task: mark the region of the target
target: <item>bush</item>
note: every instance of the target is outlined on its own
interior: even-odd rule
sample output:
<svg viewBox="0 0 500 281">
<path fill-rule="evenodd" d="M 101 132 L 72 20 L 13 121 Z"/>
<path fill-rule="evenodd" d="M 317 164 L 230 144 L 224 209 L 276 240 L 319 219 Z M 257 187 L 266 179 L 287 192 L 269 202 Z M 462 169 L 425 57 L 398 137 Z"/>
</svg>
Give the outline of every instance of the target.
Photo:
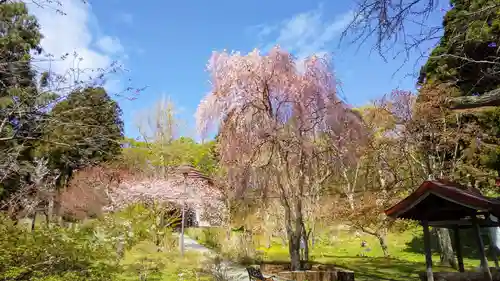
<svg viewBox="0 0 500 281">
<path fill-rule="evenodd" d="M 206 228 L 204 228 L 202 234 L 202 240 L 204 245 L 210 249 L 219 250 L 221 249 L 221 233 L 218 229 Z"/>
<path fill-rule="evenodd" d="M 224 256 L 233 261 L 235 261 L 241 264 L 251 264 L 255 262 L 257 258 L 256 252 L 255 250 L 256 246 L 254 242 L 254 237 L 250 233 L 240 232 L 233 232 L 230 241 L 227 241 L 224 245 L 222 252 Z"/>
<path fill-rule="evenodd" d="M 196 280 L 207 280 L 209 274 L 203 274 L 202 271 L 201 257 L 198 253 L 186 252 L 184 258 L 179 255 L 178 249 L 164 252 L 157 252 L 154 243 L 145 241 L 140 243 L 128 252 L 121 264 L 125 270 L 117 280 L 146 280 L 150 281 L 155 280 L 167 281 Z"/>
<path fill-rule="evenodd" d="M 222 257 L 237 262 L 244 264 L 249 264 L 253 263 L 257 260 L 263 258 L 258 256 L 255 250 L 256 246 L 254 242 L 254 238 L 250 233 L 242 231 L 232 231 L 230 239 L 228 240 L 224 229 L 218 228 L 206 228 L 202 229 L 190 229 L 187 231 L 187 235 L 196 240 L 201 244 L 220 253 Z"/>
<path fill-rule="evenodd" d="M 69 280 L 76 281 L 85 280 L 95 281 L 115 280 L 125 269 L 120 262 L 132 248 L 144 241 L 148 241 L 156 247 L 155 252 L 159 250 L 168 251 L 177 248 L 177 241 L 173 236 L 169 227 L 158 223 L 159 209 L 151 208 L 139 204 L 129 207 L 122 211 L 89 221 L 74 228 L 65 228 L 52 224 L 48 226 L 43 224 L 31 231 L 22 224 L 16 224 L 11 220 L 0 215 L 0 280 L 17 280 L 49 281 Z M 155 268 L 150 260 L 146 258 L 138 263 L 145 267 L 151 266 L 150 275 L 154 276 Z M 156 267 L 161 268 L 165 264 L 157 264 L 155 260 Z"/>
<path fill-rule="evenodd" d="M 56 281 L 71 280 L 75 281 L 94 280 L 111 280 L 119 270 L 116 260 L 115 252 L 106 244 L 95 238 L 92 229 L 82 228 L 80 230 L 66 229 L 56 226 L 49 227 L 43 226 L 31 232 L 23 227 L 14 225 L 13 221 L 1 216 L 0 233 L 0 280 L 33 280 L 40 281 L 45 280 Z"/>
<path fill-rule="evenodd" d="M 222 247 L 221 245 L 225 243 L 224 240 L 225 234 L 223 229 L 215 228 L 189 228 L 185 231 L 186 235 L 195 240 L 202 245 L 208 248 L 216 251 L 220 251 Z"/>
</svg>

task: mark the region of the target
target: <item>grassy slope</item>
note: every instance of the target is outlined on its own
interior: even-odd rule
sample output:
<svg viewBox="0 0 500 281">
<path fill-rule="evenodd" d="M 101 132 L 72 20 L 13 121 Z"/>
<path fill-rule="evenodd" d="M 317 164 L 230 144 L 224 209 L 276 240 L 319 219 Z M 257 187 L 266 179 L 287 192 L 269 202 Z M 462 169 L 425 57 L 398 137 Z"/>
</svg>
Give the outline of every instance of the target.
<svg viewBox="0 0 500 281">
<path fill-rule="evenodd" d="M 423 253 L 414 252 L 408 250 L 408 245 L 414 238 L 421 235 L 418 229 L 407 232 L 389 235 L 388 241 L 391 258 L 384 258 L 382 252 L 376 239 L 372 236 L 364 235 L 360 238 L 357 238 L 347 232 L 340 232 L 340 234 L 335 240 L 325 243 L 323 238 L 318 246 L 314 247 L 311 254 L 312 260 L 324 263 L 332 263 L 351 270 L 355 271 L 356 276 L 356 280 L 417 280 L 417 273 L 425 270 L 425 262 Z M 288 250 L 281 245 L 273 244 L 272 248 L 259 247 L 258 249 L 263 252 L 264 260 L 288 260 Z M 439 266 L 439 254 L 434 254 L 433 259 L 436 271 L 448 271 L 454 269 Z M 365 253 L 366 257 L 359 257 L 362 251 L 360 244 L 362 239 L 368 242 L 368 247 L 370 251 Z M 480 264 L 478 260 L 468 259 L 463 259 L 467 267 L 476 267 Z"/>
<path fill-rule="evenodd" d="M 340 231 L 337 238 L 323 236 L 318 239 L 316 245 L 312 250 L 311 259 L 318 262 L 335 264 L 342 267 L 355 271 L 356 276 L 356 280 L 418 280 L 417 273 L 425 270 L 425 262 L 422 245 L 417 242 L 421 240 L 421 229 L 417 228 L 407 232 L 389 235 L 388 241 L 391 258 L 384 258 L 381 250 L 377 241 L 373 236 L 363 235 L 358 238 L 346 231 Z M 288 249 L 282 245 L 279 241 L 273 241 L 273 245 L 268 249 L 264 246 L 263 239 L 256 237 L 257 243 L 256 247 L 265 261 L 289 261 Z M 439 266 L 439 254 L 434 254 L 433 258 L 435 271 L 449 271 L 454 269 L 449 267 Z M 480 265 L 478 259 L 464 258 L 465 266 L 471 269 Z M 360 257 L 362 250 L 360 246 L 362 239 L 368 242 L 368 247 L 370 251 L 365 253 L 366 257 Z M 203 235 L 195 237 L 200 240 Z M 492 261 L 489 266 L 493 266 Z M 204 241 L 199 242 L 206 244 Z"/>
</svg>

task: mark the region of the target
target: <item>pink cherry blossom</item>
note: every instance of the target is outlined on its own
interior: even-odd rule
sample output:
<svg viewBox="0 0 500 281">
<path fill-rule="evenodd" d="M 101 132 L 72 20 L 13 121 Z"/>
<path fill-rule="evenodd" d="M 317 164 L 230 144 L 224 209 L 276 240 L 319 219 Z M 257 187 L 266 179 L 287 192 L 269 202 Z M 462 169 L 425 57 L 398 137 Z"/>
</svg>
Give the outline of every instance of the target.
<svg viewBox="0 0 500 281">
<path fill-rule="evenodd" d="M 307 194 L 315 193 L 323 181 L 341 167 L 345 167 L 356 161 L 356 154 L 365 133 L 364 126 L 359 116 L 337 97 L 337 83 L 331 64 L 330 57 L 314 55 L 299 61 L 289 53 L 276 46 L 265 55 L 256 50 L 244 55 L 238 52 L 214 52 L 207 66 L 212 86 L 211 92 L 201 101 L 196 114 L 197 124 L 200 135 L 205 136 L 212 127 L 219 126 L 218 139 L 220 161 L 227 171 L 227 180 L 235 198 L 245 193 L 279 197 L 285 212 L 285 223 L 289 239 L 297 239 L 303 235 L 304 226 L 303 201 Z M 299 249 L 289 248 L 292 259 L 292 268 L 297 268 L 299 263 Z M 298 241 L 290 241 L 290 245 L 298 245 Z"/>
<path fill-rule="evenodd" d="M 184 201 L 188 209 L 197 209 L 201 210 L 203 219 L 210 219 L 210 224 L 219 224 L 223 219 L 225 212 L 222 195 L 210 182 L 209 180 L 197 177 L 196 178 L 188 177 L 186 182 L 182 175 L 177 175 L 173 174 L 166 179 L 153 178 L 135 179 L 127 179 L 120 183 L 118 187 L 110 191 L 109 194 L 111 204 L 105 207 L 105 211 L 113 211 L 122 209 L 133 204 L 146 202 L 165 203 L 173 203 L 180 207 Z M 183 193 L 186 185 L 187 193 Z"/>
</svg>

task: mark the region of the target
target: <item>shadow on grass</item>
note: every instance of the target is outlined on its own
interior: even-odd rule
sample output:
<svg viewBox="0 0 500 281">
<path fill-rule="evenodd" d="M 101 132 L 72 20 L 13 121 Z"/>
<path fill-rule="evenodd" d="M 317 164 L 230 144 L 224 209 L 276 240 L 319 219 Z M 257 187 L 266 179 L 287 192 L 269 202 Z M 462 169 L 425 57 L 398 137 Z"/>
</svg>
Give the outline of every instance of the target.
<svg viewBox="0 0 500 281">
<path fill-rule="evenodd" d="M 474 232 L 470 229 L 465 229 L 460 231 L 460 237 L 462 252 L 464 258 L 474 259 L 478 259 L 480 255 L 478 246 L 476 241 Z M 418 253 L 424 255 L 424 249 L 423 234 L 413 236 L 413 239 L 406 243 L 406 247 L 404 250 L 405 252 Z M 489 250 L 490 246 L 490 239 L 488 234 L 487 229 L 483 229 L 481 235 L 486 248 L 488 257 L 490 260 L 493 258 L 492 251 Z M 432 231 L 431 240 L 431 248 L 433 252 L 439 252 L 439 248 L 437 235 Z M 450 234 L 452 242 L 454 246 L 454 235 L 452 230 L 450 230 Z"/>
<path fill-rule="evenodd" d="M 402 260 L 394 258 L 372 257 L 344 256 L 324 255 L 324 257 L 332 260 L 335 265 L 355 272 L 356 280 L 404 280 L 418 280 L 418 273 L 424 270 L 424 263 L 412 262 L 406 260 Z"/>
<path fill-rule="evenodd" d="M 412 262 L 395 258 L 347 256 L 323 255 L 323 257 L 309 263 L 314 264 L 331 264 L 339 268 L 354 271 L 356 281 L 375 281 L 379 280 L 392 281 L 407 281 L 418 280 L 418 273 L 424 271 L 425 266 L 424 263 Z M 281 264 L 290 261 L 285 259 L 274 259 L 272 260 L 266 260 L 262 263 L 271 264 Z M 435 269 L 439 270 L 441 268 L 438 267 Z"/>
</svg>

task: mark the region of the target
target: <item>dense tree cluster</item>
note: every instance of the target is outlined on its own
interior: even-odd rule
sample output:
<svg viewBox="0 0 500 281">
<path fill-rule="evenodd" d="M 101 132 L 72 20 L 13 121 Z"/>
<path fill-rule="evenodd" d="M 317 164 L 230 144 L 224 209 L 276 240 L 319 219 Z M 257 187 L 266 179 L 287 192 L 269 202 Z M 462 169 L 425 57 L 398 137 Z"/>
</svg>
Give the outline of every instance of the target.
<svg viewBox="0 0 500 281">
<path fill-rule="evenodd" d="M 41 53 L 40 41 L 42 36 L 36 19 L 29 14 L 25 2 L 5 2 L 0 5 L 2 36 L 0 43 L 1 69 L 0 106 L 0 198 L 2 209 L 8 208 L 13 217 L 18 217 L 20 211 L 24 209 L 23 216 L 31 216 L 38 206 L 27 211 L 27 197 L 37 205 L 46 206 L 46 212 L 53 213 L 58 205 L 58 194 L 63 191 L 72 176 L 74 170 L 116 159 L 121 153 L 120 145 L 123 138 L 123 123 L 120 109 L 103 88 L 89 88 L 76 85 L 67 96 L 57 88 L 48 87 L 49 76 L 57 74 L 45 72 L 40 73 L 34 70 L 33 56 Z"/>
</svg>

